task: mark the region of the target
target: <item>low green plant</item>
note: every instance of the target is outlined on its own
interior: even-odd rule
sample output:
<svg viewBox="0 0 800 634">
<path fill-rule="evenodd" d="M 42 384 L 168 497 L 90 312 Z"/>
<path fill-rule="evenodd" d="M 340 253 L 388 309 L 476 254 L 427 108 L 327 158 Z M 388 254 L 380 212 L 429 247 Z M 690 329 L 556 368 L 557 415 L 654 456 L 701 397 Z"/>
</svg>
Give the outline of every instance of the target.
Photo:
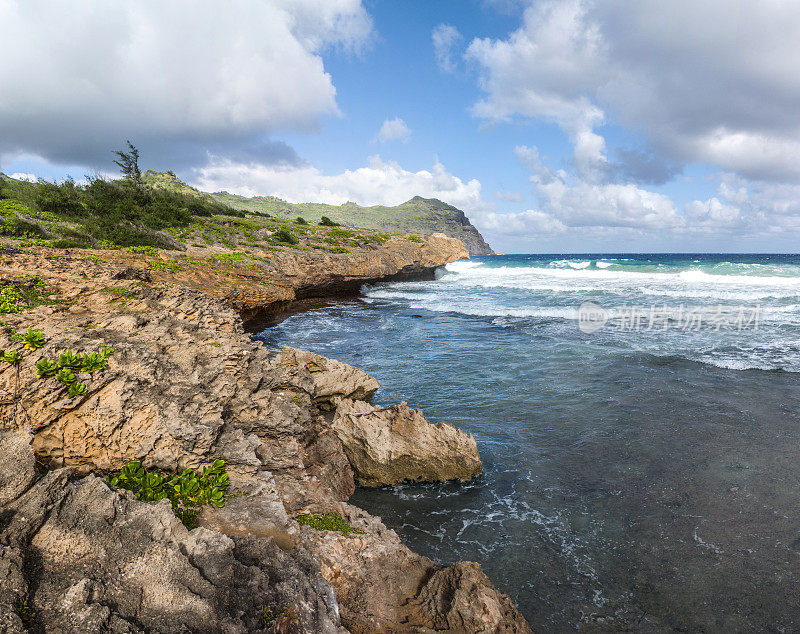
<svg viewBox="0 0 800 634">
<path fill-rule="evenodd" d="M 19 334 L 15 335 L 15 340 L 18 340 L 24 343 L 24 349 L 33 351 L 43 347 L 46 341 L 41 330 L 28 328 L 25 334 Z"/>
<path fill-rule="evenodd" d="M 308 513 L 299 515 L 296 519 L 300 525 L 306 525 L 317 530 L 337 531 L 345 535 L 353 533 L 362 535 L 365 531 L 352 527 L 340 514 L 333 512 L 329 513 L 321 514 Z"/>
<path fill-rule="evenodd" d="M 233 252 L 235 253 L 226 253 L 212 254 L 211 257 L 216 260 L 220 261 L 229 262 L 243 261 L 248 258 L 245 254 L 239 253 Z"/>
<path fill-rule="evenodd" d="M 190 529 L 197 526 L 197 514 L 204 505 L 223 507 L 229 496 L 230 481 L 225 469 L 224 460 L 214 460 L 212 464 L 199 472 L 187 468 L 180 474 L 168 476 L 145 470 L 138 459 L 127 464 L 117 475 L 105 478 L 111 485 L 132 491 L 140 501 L 149 501 L 170 500 L 173 510 L 178 518 Z"/>
<path fill-rule="evenodd" d="M 97 256 L 92 255 L 88 255 L 83 258 L 84 261 L 87 261 L 92 262 L 96 264 L 100 264 L 106 262 Z"/>
<path fill-rule="evenodd" d="M 294 395 L 289 401 L 301 407 L 305 405 L 305 399 L 303 396 L 299 395 Z"/>
<path fill-rule="evenodd" d="M 68 393 L 67 394 L 68 398 L 74 398 L 78 396 L 82 395 L 86 393 L 86 387 L 85 383 L 77 381 L 69 385 Z"/>
<path fill-rule="evenodd" d="M 102 288 L 100 292 L 105 293 L 112 294 L 131 299 L 135 297 L 134 293 L 129 289 L 124 287 L 116 286 L 109 286 L 109 287 Z"/>
<path fill-rule="evenodd" d="M 345 239 L 353 237 L 354 233 L 352 230 L 340 229 L 330 229 L 327 234 L 330 237 L 336 238 Z"/>
<path fill-rule="evenodd" d="M 326 216 L 322 216 L 319 224 L 323 226 L 327 226 L 334 227 L 340 226 L 340 224 L 333 221 L 330 218 Z"/>
<path fill-rule="evenodd" d="M 55 376 L 59 369 L 58 364 L 45 358 L 41 358 L 36 364 L 36 370 L 37 378 L 43 378 L 53 376 Z"/>
<path fill-rule="evenodd" d="M 132 246 L 128 247 L 127 251 L 134 254 L 148 254 L 153 255 L 158 253 L 160 251 L 156 248 L 151 246 Z"/>
<path fill-rule="evenodd" d="M 162 260 L 157 260 L 149 263 L 149 267 L 151 270 L 158 271 L 163 271 L 167 270 L 175 272 L 183 269 L 178 263 L 173 260 L 164 261 Z"/>
<path fill-rule="evenodd" d="M 10 350 L 12 351 L 2 353 L 2 359 L 13 366 L 17 365 L 21 362 L 22 358 L 21 354 L 16 350 Z"/>
<path fill-rule="evenodd" d="M 295 220 L 296 223 L 303 225 L 307 225 L 309 223 L 302 217 L 297 217 Z"/>
<path fill-rule="evenodd" d="M 20 305 L 21 301 L 21 297 L 17 289 L 10 285 L 0 288 L 0 314 L 20 313 L 24 308 Z"/>
<path fill-rule="evenodd" d="M 83 363 L 81 356 L 72 352 L 70 349 L 58 355 L 58 365 L 60 368 L 73 369 L 80 369 Z"/>
<path fill-rule="evenodd" d="M 420 243 L 424 243 L 424 239 L 418 236 L 410 235 L 412 236 L 408 236 L 408 240 L 413 242 Z"/>
<path fill-rule="evenodd" d="M 36 618 L 36 613 L 35 611 L 26 599 L 19 603 L 16 609 L 17 614 L 25 627 L 27 627 L 33 624 Z"/>
<path fill-rule="evenodd" d="M 55 377 L 59 382 L 66 386 L 69 386 L 76 383 L 77 379 L 73 371 L 66 367 L 62 367 L 58 372 Z"/>
</svg>

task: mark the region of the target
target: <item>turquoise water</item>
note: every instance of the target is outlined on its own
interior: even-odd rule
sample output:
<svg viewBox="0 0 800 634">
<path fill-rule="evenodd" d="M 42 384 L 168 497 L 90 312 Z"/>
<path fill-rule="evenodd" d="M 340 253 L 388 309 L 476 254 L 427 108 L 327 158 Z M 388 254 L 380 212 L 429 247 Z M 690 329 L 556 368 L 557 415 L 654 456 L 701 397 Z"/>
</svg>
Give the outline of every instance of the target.
<svg viewBox="0 0 800 634">
<path fill-rule="evenodd" d="M 416 550 L 445 563 L 461 559 L 476 560 L 499 587 L 513 597 L 536 630 L 549 631 L 792 631 L 800 629 L 800 415 L 800 257 L 739 255 L 488 256 L 446 266 L 435 281 L 381 285 L 364 289 L 364 297 L 292 316 L 258 335 L 270 346 L 293 345 L 352 363 L 377 377 L 383 386 L 374 399 L 383 405 L 403 400 L 424 410 L 429 420 L 446 420 L 476 435 L 486 472 L 472 483 L 359 489 L 351 501 L 380 516 Z M 599 329 L 582 328 L 580 307 L 588 301 L 608 318 Z M 634 309 L 642 316 L 634 328 Z"/>
</svg>

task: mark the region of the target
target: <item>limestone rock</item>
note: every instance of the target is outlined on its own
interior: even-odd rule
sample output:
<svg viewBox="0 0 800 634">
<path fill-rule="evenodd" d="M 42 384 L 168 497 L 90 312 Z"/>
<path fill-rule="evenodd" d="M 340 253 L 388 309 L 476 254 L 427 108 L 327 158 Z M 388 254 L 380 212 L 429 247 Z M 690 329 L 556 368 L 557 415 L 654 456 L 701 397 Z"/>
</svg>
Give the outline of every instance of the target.
<svg viewBox="0 0 800 634">
<path fill-rule="evenodd" d="M 301 527 L 301 538 L 304 546 L 320 561 L 322 574 L 334 587 L 341 612 L 342 624 L 355 634 L 401 633 L 443 631 L 458 633 L 487 632 L 527 634 L 531 631 L 509 598 L 495 589 L 476 563 L 464 562 L 444 568 L 408 549 L 393 530 L 388 529 L 380 520 L 353 506 L 344 504 L 340 510 L 353 527 L 363 530 L 363 534 L 344 535 L 330 531 L 318 531 L 306 526 Z"/>
<path fill-rule="evenodd" d="M 372 406 L 361 401 L 343 400 L 338 406 L 332 426 L 344 446 L 344 450 L 360 484 L 367 486 L 393 485 L 408 481 L 445 481 L 455 479 L 466 481 L 483 472 L 475 437 L 443 422 L 433 425 L 426 420 L 420 410 L 411 409 L 405 402 L 388 408 Z"/>
<path fill-rule="evenodd" d="M 449 567 L 435 572 L 411 603 L 413 608 L 408 620 L 410 624 L 441 631 L 454 632 L 489 632 L 498 634 L 529 633 L 531 629 L 509 598 L 496 590 L 476 562 L 459 562 Z"/>
<path fill-rule="evenodd" d="M 312 396 L 314 404 L 324 409 L 333 409 L 341 398 L 364 400 L 369 399 L 380 386 L 378 381 L 366 373 L 350 365 L 311 352 L 285 347 L 272 360 L 272 366 L 278 371 L 283 371 L 287 373 L 286 381 L 301 388 Z"/>
<path fill-rule="evenodd" d="M 318 566 L 301 547 L 285 554 L 271 539 L 231 538 L 203 528 L 188 531 L 175 517 L 167 500 L 156 504 L 136 501 L 128 492 L 116 491 L 94 476 L 76 479 L 69 468 L 48 473 L 21 495 L 0 507 L 4 525 L 0 540 L 0 620 L 11 631 L 21 631 L 20 607 L 25 600 L 36 616 L 31 626 L 42 632 L 223 632 L 230 633 L 258 631 L 264 626 L 263 611 L 266 607 L 275 616 L 290 609 L 297 630 L 330 633 L 342 632 L 333 590 L 321 575 Z M 0 461 L 5 473 L 12 456 L 0 453 Z M 3 435 L 2 446 L 10 445 Z"/>
</svg>

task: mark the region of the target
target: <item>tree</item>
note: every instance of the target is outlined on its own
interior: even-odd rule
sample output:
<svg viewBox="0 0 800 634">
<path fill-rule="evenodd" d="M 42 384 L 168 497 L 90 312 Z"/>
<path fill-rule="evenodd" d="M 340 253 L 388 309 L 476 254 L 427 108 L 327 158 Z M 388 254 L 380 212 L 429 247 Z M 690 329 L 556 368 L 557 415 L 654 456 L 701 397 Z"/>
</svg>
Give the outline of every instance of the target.
<svg viewBox="0 0 800 634">
<path fill-rule="evenodd" d="M 115 160 L 114 163 L 119 166 L 124 177 L 130 179 L 133 183 L 137 185 L 141 184 L 141 172 L 138 164 L 139 158 L 139 150 L 127 139 L 128 152 L 121 151 L 114 151 L 114 154 L 118 156 L 119 160 Z"/>
</svg>

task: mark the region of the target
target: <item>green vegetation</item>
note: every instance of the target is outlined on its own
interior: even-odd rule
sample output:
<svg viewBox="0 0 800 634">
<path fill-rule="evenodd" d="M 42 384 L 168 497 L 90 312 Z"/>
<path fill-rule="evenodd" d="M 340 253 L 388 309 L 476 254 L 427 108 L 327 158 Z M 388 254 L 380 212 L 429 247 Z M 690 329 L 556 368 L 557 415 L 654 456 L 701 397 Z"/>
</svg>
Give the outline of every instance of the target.
<svg viewBox="0 0 800 634">
<path fill-rule="evenodd" d="M 124 287 L 112 286 L 102 288 L 100 292 L 105 293 L 116 295 L 122 297 L 129 299 L 133 299 L 136 295 L 129 289 Z"/>
<path fill-rule="evenodd" d="M 290 402 L 291 402 L 299 406 L 304 406 L 306 402 L 304 397 L 301 395 L 296 395 L 290 398 Z"/>
<path fill-rule="evenodd" d="M 77 374 L 86 374 L 91 376 L 95 371 L 106 368 L 108 359 L 114 352 L 113 348 L 101 345 L 92 353 L 75 354 L 70 349 L 60 353 L 55 361 L 42 357 L 35 363 L 37 379 L 55 378 L 62 386 L 67 388 L 67 398 L 73 398 L 86 393 L 86 382 L 79 381 Z M 45 345 L 46 340 L 41 330 L 29 328 L 25 333 L 17 333 L 14 328 L 7 327 L 10 342 L 22 343 L 25 350 L 35 351 Z M 23 358 L 19 350 L 14 349 L 9 351 L 0 350 L 0 360 L 18 368 Z M 19 371 L 17 368 L 17 382 L 15 386 L 13 399 L 16 403 L 19 387 Z"/>
<path fill-rule="evenodd" d="M 36 618 L 36 612 L 29 604 L 28 600 L 26 599 L 19 604 L 16 609 L 17 614 L 25 627 L 32 626 Z"/>
<path fill-rule="evenodd" d="M 180 474 L 168 476 L 145 470 L 140 461 L 134 460 L 126 465 L 117 475 L 105 478 L 111 485 L 132 491 L 140 501 L 150 501 L 169 500 L 177 517 L 190 529 L 197 526 L 197 515 L 204 505 L 223 507 L 229 496 L 230 481 L 225 469 L 224 460 L 214 460 L 211 466 L 204 468 L 200 473 L 188 468 Z"/>
<path fill-rule="evenodd" d="M 293 622 L 299 621 L 299 615 L 297 615 L 291 605 L 288 603 L 276 613 L 271 607 L 266 607 L 262 608 L 261 615 L 262 625 L 264 629 L 269 629 L 274 627 L 277 632 L 288 632 Z"/>
<path fill-rule="evenodd" d="M 295 234 L 284 228 L 280 228 L 272 237 L 276 242 L 294 245 L 298 244 L 299 240 Z"/>
<path fill-rule="evenodd" d="M 408 240 L 414 242 L 419 243 L 423 243 L 424 239 L 418 236 L 412 235 L 408 236 Z"/>
<path fill-rule="evenodd" d="M 385 243 L 392 234 L 353 226 L 373 225 L 402 230 L 404 212 L 392 219 L 394 208 L 370 208 L 370 212 L 346 218 L 338 214 L 351 207 L 366 210 L 350 203 L 341 206 L 293 205 L 271 198 L 247 199 L 226 194 L 206 194 L 184 184 L 171 173 L 140 172 L 137 148 L 130 146 L 117 154 L 124 178 L 117 180 L 91 179 L 84 184 L 68 180 L 57 183 L 42 181 L 35 183 L 1 177 L 4 199 L 0 200 L 0 236 L 9 236 L 25 247 L 124 249 L 136 255 L 152 256 L 164 249 L 185 249 L 187 245 L 206 247 L 222 246 L 233 251 L 248 249 L 248 257 L 254 261 L 265 261 L 265 252 L 291 249 L 332 253 L 348 253 L 350 248 L 371 248 Z M 171 261 L 149 265 L 154 270 L 178 270 L 179 264 Z M 390 222 L 372 222 L 378 213 L 389 218 Z M 269 211 L 260 204 L 267 200 Z M 342 220 L 350 226 L 342 229 Z M 326 214 L 316 214 L 323 208 Z"/>
<path fill-rule="evenodd" d="M 20 280 L 7 282 L 4 284 L 0 283 L 0 314 L 19 313 L 49 302 L 49 295 L 44 292 L 44 282 L 39 276 L 25 275 Z"/>
<path fill-rule="evenodd" d="M 318 514 L 311 513 L 299 515 L 296 519 L 300 525 L 306 525 L 318 530 L 336 531 L 346 535 L 353 533 L 362 534 L 365 532 L 353 527 L 338 513 L 330 512 L 332 513 Z"/>
</svg>

